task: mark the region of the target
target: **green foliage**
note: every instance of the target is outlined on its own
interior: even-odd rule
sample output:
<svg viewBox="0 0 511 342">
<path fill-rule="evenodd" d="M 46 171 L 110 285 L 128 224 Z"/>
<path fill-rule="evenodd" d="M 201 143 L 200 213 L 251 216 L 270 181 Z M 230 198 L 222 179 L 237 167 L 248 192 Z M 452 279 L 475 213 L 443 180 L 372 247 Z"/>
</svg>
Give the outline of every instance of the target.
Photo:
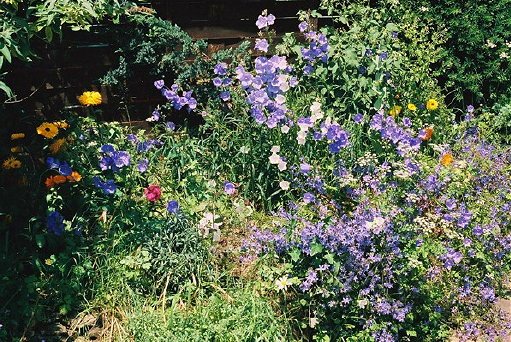
<svg viewBox="0 0 511 342">
<path fill-rule="evenodd" d="M 2 19 L 0 26 L 0 90 L 4 93 L 6 98 L 9 99 L 15 96 L 9 86 L 2 81 L 11 63 L 16 59 L 25 62 L 30 62 L 37 57 L 37 52 L 33 52 L 33 42 L 40 39 L 50 44 L 56 36 L 62 37 L 63 30 L 69 28 L 75 31 L 80 30 L 88 30 L 94 22 L 110 20 L 114 23 L 119 23 L 121 16 L 125 14 L 127 7 L 132 3 L 124 0 L 103 0 L 99 1 L 83 0 L 64 0 L 60 1 L 50 0 L 39 1 L 31 0 L 12 0 L 0 2 L 0 15 Z"/>
<path fill-rule="evenodd" d="M 431 26 L 435 30 L 446 35 L 447 39 L 442 47 L 445 52 L 443 57 L 436 66 L 441 75 L 440 80 L 452 94 L 456 105 L 461 106 L 471 104 L 481 103 L 490 107 L 503 98 L 509 98 L 511 94 L 509 91 L 511 83 L 511 65 L 509 61 L 511 54 L 511 22 L 509 18 L 509 11 L 511 4 L 509 0 L 488 1 L 483 3 L 476 1 L 461 1 L 447 0 L 437 1 L 422 0 L 418 1 L 401 1 L 401 4 L 419 13 L 426 24 Z"/>
<path fill-rule="evenodd" d="M 254 290 L 247 288 L 230 291 L 215 292 L 211 296 L 197 301 L 193 307 L 188 307 L 177 294 L 173 299 L 173 305 L 163 315 L 158 308 L 150 308 L 144 307 L 132 313 L 128 320 L 127 326 L 131 335 L 138 341 L 268 341 L 279 341 L 286 340 L 289 336 L 289 331 L 283 318 L 278 316 L 268 301 Z"/>
</svg>

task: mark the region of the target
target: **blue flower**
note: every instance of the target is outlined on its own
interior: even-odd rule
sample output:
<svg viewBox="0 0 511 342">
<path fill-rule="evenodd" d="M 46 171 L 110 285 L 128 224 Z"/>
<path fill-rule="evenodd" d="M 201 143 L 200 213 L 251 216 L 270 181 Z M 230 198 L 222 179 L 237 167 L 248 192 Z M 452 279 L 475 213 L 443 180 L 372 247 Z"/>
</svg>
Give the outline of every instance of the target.
<svg viewBox="0 0 511 342">
<path fill-rule="evenodd" d="M 61 162 L 61 163 L 58 169 L 59 173 L 64 176 L 68 176 L 71 175 L 72 171 L 72 169 L 67 162 Z"/>
<path fill-rule="evenodd" d="M 105 153 L 106 154 L 110 154 L 114 152 L 115 152 L 115 148 L 111 145 L 110 144 L 106 144 L 104 145 L 100 148 L 101 152 Z"/>
<path fill-rule="evenodd" d="M 52 157 L 48 157 L 46 160 L 46 166 L 50 169 L 58 169 L 60 165 L 60 161 L 57 159 Z"/>
<path fill-rule="evenodd" d="M 62 215 L 58 212 L 56 211 L 52 211 L 48 214 L 47 219 L 47 227 L 48 231 L 58 236 L 62 235 L 62 234 L 64 230 L 64 222 L 63 224 L 64 219 Z"/>
<path fill-rule="evenodd" d="M 105 194 L 110 195 L 114 194 L 117 188 L 116 184 L 115 184 L 114 180 L 108 180 L 104 181 L 98 177 L 96 176 L 94 177 L 93 178 L 93 184 L 98 188 L 102 190 Z"/>
<path fill-rule="evenodd" d="M 172 200 L 168 202 L 167 206 L 167 210 L 169 213 L 176 214 L 179 210 L 179 205 L 177 201 L 173 200 Z"/>
<path fill-rule="evenodd" d="M 307 22 L 303 21 L 298 25 L 298 27 L 300 31 L 300 32 L 304 32 L 308 29 L 308 25 Z"/>
</svg>

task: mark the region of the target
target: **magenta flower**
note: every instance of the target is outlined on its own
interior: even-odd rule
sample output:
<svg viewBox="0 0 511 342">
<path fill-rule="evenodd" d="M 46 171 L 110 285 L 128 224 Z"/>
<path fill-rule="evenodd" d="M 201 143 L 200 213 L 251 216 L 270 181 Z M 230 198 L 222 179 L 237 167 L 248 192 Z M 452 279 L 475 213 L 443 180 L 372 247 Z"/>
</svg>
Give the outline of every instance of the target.
<svg viewBox="0 0 511 342">
<path fill-rule="evenodd" d="M 162 191 L 159 185 L 155 185 L 153 184 L 144 189 L 144 194 L 147 200 L 153 202 L 155 202 L 160 199 Z"/>
</svg>

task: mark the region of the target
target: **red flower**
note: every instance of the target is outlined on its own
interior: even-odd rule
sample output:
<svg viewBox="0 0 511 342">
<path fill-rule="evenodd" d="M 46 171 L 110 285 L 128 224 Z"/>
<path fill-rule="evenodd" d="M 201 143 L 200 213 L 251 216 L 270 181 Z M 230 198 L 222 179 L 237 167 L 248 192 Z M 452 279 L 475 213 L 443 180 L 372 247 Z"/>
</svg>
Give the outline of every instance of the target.
<svg viewBox="0 0 511 342">
<path fill-rule="evenodd" d="M 161 189 L 159 185 L 156 185 L 152 184 L 154 185 L 149 185 L 148 187 L 144 189 L 144 194 L 148 201 L 155 202 L 160 199 L 161 195 Z"/>
</svg>

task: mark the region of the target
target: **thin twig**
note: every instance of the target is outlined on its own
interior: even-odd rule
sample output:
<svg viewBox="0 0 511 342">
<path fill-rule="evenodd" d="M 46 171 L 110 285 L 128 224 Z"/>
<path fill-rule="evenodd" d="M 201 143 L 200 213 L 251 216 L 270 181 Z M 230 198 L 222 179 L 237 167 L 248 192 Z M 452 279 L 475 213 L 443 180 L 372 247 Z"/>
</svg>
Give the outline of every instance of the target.
<svg viewBox="0 0 511 342">
<path fill-rule="evenodd" d="M 17 100 L 8 100 L 4 101 L 4 104 L 13 104 L 22 102 L 26 100 L 31 97 L 40 90 L 45 83 L 46 81 L 46 79 L 41 83 L 42 84 L 38 87 L 31 93 L 27 96 L 21 99 Z"/>
</svg>

